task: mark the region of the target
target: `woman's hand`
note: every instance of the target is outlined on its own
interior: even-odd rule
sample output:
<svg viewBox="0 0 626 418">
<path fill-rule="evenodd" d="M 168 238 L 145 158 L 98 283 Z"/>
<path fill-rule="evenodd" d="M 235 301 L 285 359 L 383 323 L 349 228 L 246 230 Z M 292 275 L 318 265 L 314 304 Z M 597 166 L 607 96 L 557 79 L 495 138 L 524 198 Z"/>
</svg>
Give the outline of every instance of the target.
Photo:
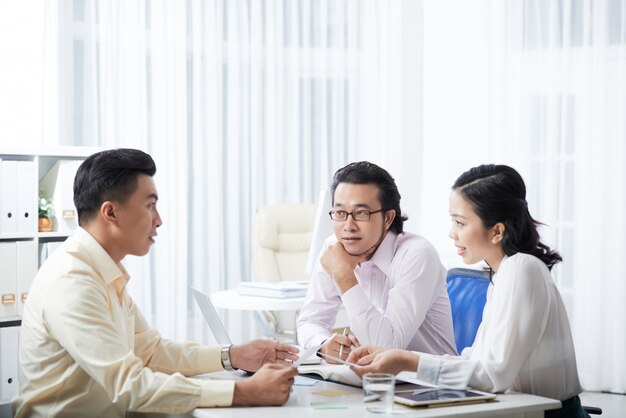
<svg viewBox="0 0 626 418">
<path fill-rule="evenodd" d="M 417 367 L 419 363 L 419 356 L 412 352 L 404 350 L 390 349 L 385 349 L 368 346 L 363 346 L 353 351 L 348 358 L 349 362 L 355 363 L 363 367 L 350 367 L 357 375 L 362 376 L 367 373 L 376 373 L 380 372 L 387 373 L 396 374 L 402 371 L 417 371 Z"/>
</svg>

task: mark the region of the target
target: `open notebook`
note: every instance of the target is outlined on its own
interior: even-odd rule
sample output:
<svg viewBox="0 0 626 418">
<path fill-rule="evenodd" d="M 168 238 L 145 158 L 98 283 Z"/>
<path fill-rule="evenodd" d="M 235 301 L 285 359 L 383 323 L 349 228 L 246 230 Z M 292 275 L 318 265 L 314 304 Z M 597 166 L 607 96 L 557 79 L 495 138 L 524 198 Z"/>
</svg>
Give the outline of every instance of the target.
<svg viewBox="0 0 626 418">
<path fill-rule="evenodd" d="M 310 366 L 303 365 L 298 368 L 299 374 L 305 376 L 321 380 L 325 380 L 357 387 L 361 387 L 362 383 L 361 378 L 357 375 L 346 365 L 324 364 L 318 365 L 308 365 Z"/>
</svg>

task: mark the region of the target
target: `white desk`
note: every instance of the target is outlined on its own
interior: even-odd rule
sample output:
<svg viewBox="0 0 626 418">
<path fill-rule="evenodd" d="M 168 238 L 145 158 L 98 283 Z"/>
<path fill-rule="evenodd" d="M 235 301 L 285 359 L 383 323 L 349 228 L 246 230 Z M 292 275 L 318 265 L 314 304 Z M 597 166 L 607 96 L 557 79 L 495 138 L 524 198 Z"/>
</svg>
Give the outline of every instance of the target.
<svg viewBox="0 0 626 418">
<path fill-rule="evenodd" d="M 295 386 L 287 403 L 281 407 L 266 407 L 244 408 L 240 407 L 222 408 L 201 408 L 194 410 L 191 416 L 201 418 L 284 417 L 296 417 L 300 418 L 309 417 L 347 418 L 362 417 L 372 418 L 386 416 L 382 414 L 376 414 L 365 412 L 362 389 L 328 382 L 321 381 L 313 386 Z M 393 416 L 426 417 L 447 417 L 454 416 L 471 418 L 488 417 L 514 417 L 535 418 L 544 417 L 544 410 L 557 409 L 561 405 L 559 401 L 527 394 L 513 393 L 498 395 L 495 402 L 420 409 L 404 407 L 398 404 L 394 404 Z M 325 410 L 315 409 L 310 406 L 311 402 L 339 402 L 347 405 L 347 409 L 331 409 Z M 328 389 L 338 389 L 351 392 L 347 395 L 334 397 L 319 396 L 313 393 Z M 219 377 L 223 378 L 223 373 L 219 373 Z"/>
<path fill-rule="evenodd" d="M 213 293 L 210 296 L 212 302 L 215 307 L 225 309 L 260 311 L 299 311 L 304 302 L 304 297 L 296 298 L 277 298 L 254 296 L 246 296 L 238 294 L 235 290 L 226 290 Z"/>
</svg>

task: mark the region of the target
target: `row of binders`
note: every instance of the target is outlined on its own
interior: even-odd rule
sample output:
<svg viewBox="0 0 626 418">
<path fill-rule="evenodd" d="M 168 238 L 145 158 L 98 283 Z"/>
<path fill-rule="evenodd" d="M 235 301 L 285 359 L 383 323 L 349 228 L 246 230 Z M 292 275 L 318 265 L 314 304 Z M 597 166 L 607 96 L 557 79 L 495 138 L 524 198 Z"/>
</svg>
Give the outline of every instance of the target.
<svg viewBox="0 0 626 418">
<path fill-rule="evenodd" d="M 0 159 L 0 235 L 25 234 L 34 234 L 37 230 L 38 206 L 38 186 L 45 196 L 52 199 L 55 213 L 55 230 L 59 232 L 71 232 L 77 227 L 78 219 L 73 200 L 73 183 L 76 172 L 82 161 L 78 160 L 65 160 L 57 161 L 39 182 L 36 178 L 34 161 Z"/>
<path fill-rule="evenodd" d="M 238 285 L 237 292 L 238 294 L 248 296 L 256 296 L 278 298 L 297 298 L 305 296 L 308 288 L 308 283 L 298 282 L 280 281 L 282 282 L 242 282 Z"/>
<path fill-rule="evenodd" d="M 4 160 L 0 160 L 0 235 L 13 234 L 32 234 L 36 232 L 37 228 L 37 195 L 34 164 L 34 161 L 26 161 Z"/>
<path fill-rule="evenodd" d="M 38 258 L 37 243 L 33 240 L 28 240 L 24 241 L 0 241 L 0 266 L 2 266 L 2 274 L 0 274 L 0 320 L 4 317 L 11 317 L 22 315 L 24 304 L 27 298 L 31 284 L 37 272 L 38 264 Z"/>
</svg>

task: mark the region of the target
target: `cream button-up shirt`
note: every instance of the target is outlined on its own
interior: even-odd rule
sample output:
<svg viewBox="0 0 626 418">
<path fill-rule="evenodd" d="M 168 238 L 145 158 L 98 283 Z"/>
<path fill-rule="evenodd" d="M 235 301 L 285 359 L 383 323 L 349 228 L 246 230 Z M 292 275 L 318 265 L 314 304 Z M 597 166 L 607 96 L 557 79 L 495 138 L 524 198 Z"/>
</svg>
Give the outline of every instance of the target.
<svg viewBox="0 0 626 418">
<path fill-rule="evenodd" d="M 23 316 L 20 337 L 19 366 L 20 393 L 12 402 L 17 417 L 43 416 L 122 417 L 129 411 L 169 413 L 176 414 L 187 412 L 196 407 L 229 406 L 233 401 L 234 381 L 204 381 L 186 377 L 212 371 L 222 370 L 219 347 L 208 347 L 189 342 L 178 343 L 162 339 L 158 332 L 149 326 L 125 289 L 129 277 L 122 265 L 114 262 L 108 254 L 88 232 L 80 228 L 46 261 L 38 273 L 30 290 Z"/>
</svg>

